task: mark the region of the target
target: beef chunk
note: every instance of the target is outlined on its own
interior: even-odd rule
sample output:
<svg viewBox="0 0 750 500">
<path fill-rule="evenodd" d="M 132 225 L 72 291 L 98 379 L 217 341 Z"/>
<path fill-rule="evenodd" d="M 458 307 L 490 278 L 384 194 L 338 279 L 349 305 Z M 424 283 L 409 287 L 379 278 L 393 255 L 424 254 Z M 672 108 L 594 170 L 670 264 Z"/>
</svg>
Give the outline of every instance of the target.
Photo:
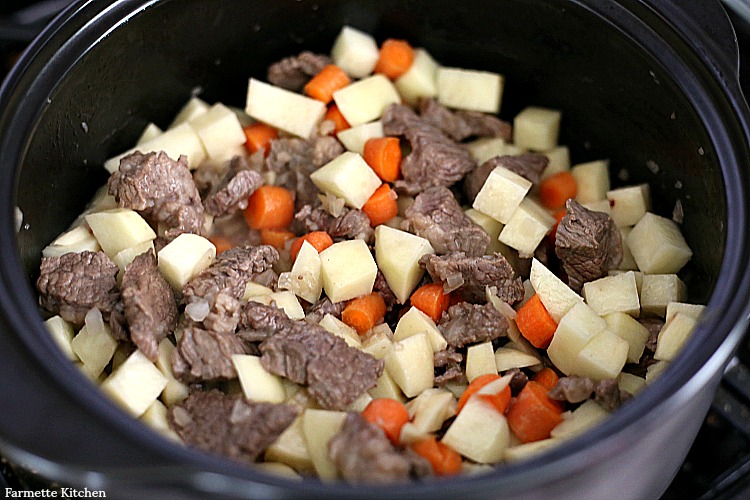
<svg viewBox="0 0 750 500">
<path fill-rule="evenodd" d="M 567 275 L 569 286 L 576 291 L 580 291 L 584 283 L 606 276 L 608 270 L 613 269 L 620 263 L 623 253 L 620 232 L 609 215 L 605 213 L 592 211 L 587 209 L 574 200 L 567 200 L 566 205 L 566 212 L 557 229 L 555 240 L 555 250 L 562 263 L 564 271 Z"/>
<path fill-rule="evenodd" d="M 428 476 L 432 474 L 432 467 L 426 459 L 398 448 L 393 445 L 379 426 L 367 422 L 359 413 L 349 413 L 346 417 L 339 433 L 331 439 L 328 445 L 329 456 L 341 477 L 346 481 L 352 483 L 390 483 Z"/>
<path fill-rule="evenodd" d="M 249 342 L 260 342 L 283 330 L 289 330 L 295 327 L 295 322 L 288 317 L 283 309 L 279 308 L 274 305 L 266 305 L 252 301 L 248 301 L 242 308 L 239 322 L 237 335 L 243 340 Z"/>
<path fill-rule="evenodd" d="M 143 154 L 139 152 L 135 152 L 123 158 L 120 163 L 119 170 L 113 173 L 108 182 L 108 192 L 115 196 L 119 206 L 137 211 L 153 223 L 161 223 L 169 228 L 164 235 L 170 240 L 182 233 L 201 234 L 204 222 L 204 210 L 197 187 L 189 170 L 186 156 L 181 156 L 176 162 L 163 152 Z"/>
<path fill-rule="evenodd" d="M 403 159 L 401 165 L 403 180 L 396 181 L 395 185 L 398 190 L 410 194 L 415 194 L 431 186 L 450 186 L 462 179 L 466 174 L 475 168 L 476 164 L 466 148 L 445 135 L 438 129 L 420 118 L 407 106 L 399 104 L 391 104 L 386 110 L 382 118 L 385 135 L 405 136 L 412 150 Z"/>
<path fill-rule="evenodd" d="M 443 387 L 449 383 L 459 383 L 467 381 L 466 380 L 464 371 L 459 365 L 451 364 L 446 366 L 446 367 L 442 373 L 437 373 L 434 378 L 434 384 L 438 387 Z"/>
<path fill-rule="evenodd" d="M 515 276 L 513 269 L 504 256 L 498 253 L 488 256 L 470 257 L 461 252 L 456 252 L 441 256 L 428 254 L 420 258 L 420 265 L 424 266 L 434 282 L 442 283 L 446 292 L 458 291 L 459 295 L 470 302 L 481 303 L 486 302 L 486 286 L 496 287 L 498 296 L 504 301 L 511 305 L 523 298 L 524 294 L 523 284 L 520 276 Z"/>
<path fill-rule="evenodd" d="M 527 375 L 522 371 L 518 368 L 512 368 L 505 373 L 505 375 L 511 374 L 511 378 L 509 384 L 511 390 L 511 394 L 514 396 L 518 395 L 525 386 L 529 380 Z"/>
<path fill-rule="evenodd" d="M 611 412 L 619 408 L 627 396 L 624 397 L 623 391 L 620 391 L 618 381 L 615 379 L 606 379 L 597 383 L 594 389 L 594 401 L 598 403 L 604 410 Z"/>
<path fill-rule="evenodd" d="M 481 189 L 490 174 L 496 167 L 501 166 L 523 177 L 531 182 L 534 186 L 538 186 L 540 182 L 540 177 L 542 173 L 548 165 L 548 158 L 542 154 L 534 153 L 525 153 L 520 155 L 507 155 L 494 157 L 486 161 L 468 174 L 466 176 L 464 180 L 464 193 L 469 200 L 473 201 Z"/>
<path fill-rule="evenodd" d="M 463 354 L 456 352 L 454 348 L 450 347 L 434 353 L 433 362 L 435 369 L 435 376 L 434 381 L 436 386 L 441 387 L 450 382 L 459 382 L 465 380 L 465 373 L 460 364 L 464 358 Z"/>
<path fill-rule="evenodd" d="M 235 334 L 203 329 L 195 325 L 189 325 L 182 330 L 182 334 L 172 355 L 171 363 L 175 377 L 186 383 L 235 379 L 237 375 L 231 357 L 236 354 L 246 354 L 245 349 L 242 341 Z"/>
<path fill-rule="evenodd" d="M 383 298 L 386 305 L 386 310 L 390 312 L 398 302 L 398 300 L 388 283 L 382 272 L 378 269 L 373 287 L 373 291 L 380 293 Z"/>
<path fill-rule="evenodd" d="M 303 322 L 296 322 L 297 328 L 276 333 L 261 344 L 261 363 L 269 372 L 286 377 L 296 383 L 309 385 L 308 392 L 323 408 L 341 410 L 357 399 L 363 393 L 375 385 L 383 370 L 383 360 L 377 360 L 370 355 L 349 346 L 340 338 L 329 333 L 321 327 Z"/>
<path fill-rule="evenodd" d="M 118 266 L 111 261 L 107 255 L 102 252 L 83 251 L 79 253 L 69 253 L 56 257 L 43 258 L 40 267 L 40 275 L 36 283 L 40 296 L 40 305 L 50 312 L 58 314 L 64 319 L 77 325 L 83 325 L 86 313 L 92 308 L 98 308 L 106 319 L 118 303 L 119 295 L 117 283 Z"/>
<path fill-rule="evenodd" d="M 434 353 L 433 360 L 434 367 L 437 368 L 447 366 L 451 364 L 459 364 L 463 361 L 464 355 L 456 351 L 452 348 L 447 348 L 442 350 L 441 350 Z"/>
<path fill-rule="evenodd" d="M 243 170 L 233 173 L 227 176 L 222 183 L 216 186 L 212 193 L 208 195 L 204 202 L 205 211 L 209 214 L 216 217 L 234 213 L 247 207 L 248 199 L 263 182 L 259 173 L 252 170 Z"/>
<path fill-rule="evenodd" d="M 426 189 L 415 198 L 415 202 L 405 211 L 408 226 L 412 232 L 428 240 L 439 255 L 454 252 L 464 252 L 470 256 L 484 255 L 489 244 L 489 236 L 483 229 L 472 221 L 464 212 L 451 191 L 445 187 L 438 186 Z"/>
<path fill-rule="evenodd" d="M 560 378 L 555 386 L 548 394 L 550 398 L 575 404 L 580 403 L 589 399 L 595 388 L 595 384 L 591 379 L 586 377 L 569 376 Z"/>
<path fill-rule="evenodd" d="M 507 122 L 501 120 L 496 116 L 481 112 L 466 110 L 458 110 L 454 113 L 463 120 L 468 125 L 471 130 L 471 135 L 479 137 L 496 137 L 504 139 L 506 142 L 510 142 L 512 138 L 512 126 Z"/>
<path fill-rule="evenodd" d="M 127 321 L 128 328 L 131 340 L 146 357 L 155 362 L 158 356 L 158 345 L 176 326 L 178 314 L 175 298 L 171 287 L 162 276 L 158 268 L 154 251 L 150 250 L 136 257 L 126 268 L 122 278 L 121 295 L 124 308 L 124 316 Z"/>
<path fill-rule="evenodd" d="M 495 116 L 479 112 L 461 110 L 454 112 L 441 105 L 433 98 L 422 99 L 419 107 L 420 117 L 426 122 L 436 127 L 455 141 L 461 141 L 473 136 L 486 137 L 499 137 L 507 140 L 511 140 L 511 126 Z"/>
<path fill-rule="evenodd" d="M 332 64 L 331 58 L 322 54 L 318 54 L 308 51 L 303 51 L 299 55 L 285 58 L 277 62 L 270 65 L 267 71 L 267 81 L 272 84 L 295 92 L 301 92 L 305 84 L 328 64 Z"/>
<path fill-rule="evenodd" d="M 310 323 L 317 324 L 328 314 L 330 314 L 339 320 L 346 305 L 346 302 L 341 302 L 333 303 L 329 298 L 324 297 L 310 307 L 306 313 L 304 320 Z"/>
<path fill-rule="evenodd" d="M 297 417 L 298 411 L 292 405 L 250 402 L 239 396 L 228 395 L 216 390 L 207 392 L 194 391 L 182 402 L 169 409 L 168 418 L 169 425 L 187 445 L 207 452 L 221 455 L 248 464 L 254 463 L 261 455 Z"/>
<path fill-rule="evenodd" d="M 339 216 L 331 215 L 328 211 L 321 207 L 314 208 L 310 205 L 305 205 L 295 214 L 295 219 L 303 224 L 306 232 L 321 231 L 327 232 L 335 242 L 352 239 L 360 239 L 371 243 L 374 239 L 374 234 L 369 217 L 359 209 L 344 208 Z"/>
<path fill-rule="evenodd" d="M 479 305 L 461 302 L 450 307 L 443 315 L 438 326 L 450 347 L 459 348 L 471 344 L 489 341 L 505 336 L 508 328 L 508 323 L 504 316 L 497 311 L 490 303 Z"/>
<path fill-rule="evenodd" d="M 642 325 L 646 327 L 649 332 L 649 337 L 644 348 L 652 353 L 655 352 L 659 332 L 660 332 L 664 325 L 664 319 L 653 317 L 638 318 L 638 320 Z"/>
<path fill-rule="evenodd" d="M 263 151 L 259 151 L 249 156 L 233 156 L 230 161 L 218 162 L 204 162 L 198 168 L 193 171 L 193 179 L 205 204 L 206 198 L 213 192 L 217 192 L 233 178 L 238 173 L 244 171 L 250 171 L 261 172 L 265 163 L 265 156 Z"/>
</svg>

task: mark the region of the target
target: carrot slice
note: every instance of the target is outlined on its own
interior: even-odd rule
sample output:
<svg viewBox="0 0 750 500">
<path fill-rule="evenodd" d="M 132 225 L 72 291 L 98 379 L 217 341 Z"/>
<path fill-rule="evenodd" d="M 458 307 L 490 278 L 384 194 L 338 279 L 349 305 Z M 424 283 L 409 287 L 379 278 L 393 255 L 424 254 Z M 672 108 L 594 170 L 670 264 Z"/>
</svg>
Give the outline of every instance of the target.
<svg viewBox="0 0 750 500">
<path fill-rule="evenodd" d="M 373 227 L 389 221 L 398 214 L 398 206 L 396 201 L 397 197 L 396 193 L 392 190 L 388 184 L 383 183 L 371 196 L 362 207 L 362 211 L 367 215 L 370 220 L 370 225 Z"/>
<path fill-rule="evenodd" d="M 321 252 L 333 244 L 332 238 L 325 231 L 313 231 L 294 240 L 290 248 L 290 254 L 293 260 L 295 260 L 301 248 L 304 241 L 308 241 L 319 253 Z"/>
<path fill-rule="evenodd" d="M 279 250 L 283 249 L 288 240 L 295 238 L 295 234 L 291 231 L 280 229 L 264 229 L 260 231 L 261 241 L 262 244 L 270 245 Z"/>
<path fill-rule="evenodd" d="M 382 44 L 379 51 L 379 57 L 374 70 L 375 73 L 381 73 L 391 79 L 395 79 L 404 74 L 412 65 L 414 60 L 415 52 L 412 46 L 407 42 L 403 40 L 391 39 L 387 39 Z"/>
<path fill-rule="evenodd" d="M 223 236 L 219 235 L 213 235 L 208 238 L 210 242 L 216 247 L 216 251 L 217 255 L 222 253 L 234 247 L 234 246 L 229 239 Z"/>
<path fill-rule="evenodd" d="M 529 381 L 511 404 L 506 415 L 509 427 L 522 443 L 537 441 L 550 437 L 551 430 L 562 421 L 563 406 L 548 397 L 548 389 L 537 382 Z"/>
<path fill-rule="evenodd" d="M 439 476 L 455 475 L 461 471 L 462 465 L 462 460 L 460 454 L 441 441 L 437 441 L 435 437 L 431 436 L 430 438 L 418 442 L 411 445 L 412 450 L 429 461 L 432 466 L 434 473 Z"/>
<path fill-rule="evenodd" d="M 333 99 L 333 93 L 351 84 L 351 79 L 339 66 L 332 64 L 327 65 L 311 79 L 308 82 L 303 89 L 304 93 L 313 98 L 327 104 Z"/>
<path fill-rule="evenodd" d="M 243 129 L 246 139 L 245 146 L 249 153 L 253 154 L 260 150 L 263 150 L 265 155 L 267 155 L 270 149 L 270 142 L 278 137 L 278 132 L 275 128 L 263 123 L 258 122 L 247 126 Z"/>
<path fill-rule="evenodd" d="M 443 313 L 448 309 L 451 299 L 451 293 L 445 293 L 443 285 L 439 283 L 429 283 L 423 285 L 413 292 L 410 298 L 411 305 L 415 307 L 432 318 L 437 324 Z"/>
<path fill-rule="evenodd" d="M 553 369 L 549 367 L 545 367 L 534 375 L 531 379 L 536 382 L 543 386 L 549 390 L 553 389 L 559 380 L 560 378 L 557 374 Z"/>
<path fill-rule="evenodd" d="M 500 378 L 500 376 L 496 374 L 484 374 L 473 380 L 461 395 L 457 403 L 456 414 L 460 413 L 462 409 L 468 401 L 471 396 L 472 396 L 483 387 L 489 383 Z"/>
<path fill-rule="evenodd" d="M 404 404 L 396 400 L 388 398 L 377 398 L 372 400 L 362 412 L 362 416 L 369 422 L 379 426 L 385 433 L 391 442 L 398 445 L 399 437 L 402 428 L 410 419 L 409 413 Z"/>
<path fill-rule="evenodd" d="M 386 311 L 386 304 L 381 294 L 377 292 L 372 292 L 371 294 L 353 299 L 348 303 L 342 312 L 341 318 L 344 323 L 354 328 L 359 334 L 363 334 L 375 326 L 378 322 L 382 320 Z"/>
<path fill-rule="evenodd" d="M 252 194 L 248 200 L 248 204 L 244 211 L 244 217 L 249 227 L 253 229 L 279 229 L 288 226 L 292 221 L 294 214 L 294 198 L 291 192 L 283 187 L 277 186 L 264 185 L 260 187 Z"/>
<path fill-rule="evenodd" d="M 568 199 L 575 197 L 577 192 L 577 184 L 575 179 L 569 171 L 563 171 L 552 175 L 541 182 L 539 188 L 539 195 L 542 205 L 549 209 L 555 209 L 563 207 Z"/>
<path fill-rule="evenodd" d="M 534 347 L 541 348 L 547 348 L 552 339 L 557 328 L 557 324 L 552 318 L 544 306 L 539 296 L 535 294 L 517 311 L 516 320 L 517 327 L 521 333 Z"/>
<path fill-rule="evenodd" d="M 363 157 L 366 162 L 381 179 L 385 182 L 394 182 L 400 177 L 400 167 L 402 156 L 399 139 L 395 137 L 381 137 L 368 139 L 365 144 L 363 152 Z"/>
<path fill-rule="evenodd" d="M 512 395 L 511 390 L 509 385 L 506 385 L 503 389 L 495 393 L 489 394 L 485 394 L 480 392 L 475 396 L 482 400 L 495 408 L 499 413 L 504 414 L 510 405 Z"/>
</svg>

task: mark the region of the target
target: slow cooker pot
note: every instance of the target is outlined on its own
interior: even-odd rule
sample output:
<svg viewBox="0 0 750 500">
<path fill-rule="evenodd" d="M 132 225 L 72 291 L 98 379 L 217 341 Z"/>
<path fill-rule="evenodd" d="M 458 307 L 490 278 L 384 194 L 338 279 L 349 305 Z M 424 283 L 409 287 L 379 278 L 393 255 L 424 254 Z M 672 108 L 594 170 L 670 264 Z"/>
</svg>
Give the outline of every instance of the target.
<svg viewBox="0 0 750 500">
<path fill-rule="evenodd" d="M 745 330 L 750 297 L 748 230 L 749 148 L 748 111 L 737 81 L 738 56 L 733 31 L 719 4 L 713 1 L 603 0 L 488 0 L 457 2 L 422 0 L 118 0 L 80 0 L 58 17 L 30 47 L 4 85 L 0 103 L 0 454 L 46 478 L 73 486 L 106 490 L 109 497 L 343 498 L 358 497 L 495 497 L 656 498 L 667 487 L 684 457 L 706 413 L 723 368 Z M 656 212 L 669 217 L 678 200 L 684 213 L 682 229 L 695 257 L 680 275 L 689 286 L 690 301 L 709 304 L 705 317 L 685 349 L 659 379 L 602 425 L 546 454 L 475 477 L 464 476 L 405 485 L 360 488 L 311 480 L 292 482 L 172 443 L 131 419 L 104 396 L 61 354 L 44 329 L 33 285 L 43 247 L 70 224 L 96 189 L 106 181 L 103 160 L 130 147 L 149 120 L 164 126 L 190 95 L 242 106 L 249 76 L 264 78 L 267 64 L 305 49 L 326 52 L 344 23 L 379 37 L 401 37 L 427 49 L 444 65 L 499 71 L 507 78 L 501 117 L 509 119 L 528 103 L 563 109 L 562 143 L 569 146 L 575 163 L 609 157 L 613 180 L 650 183 Z"/>
</svg>

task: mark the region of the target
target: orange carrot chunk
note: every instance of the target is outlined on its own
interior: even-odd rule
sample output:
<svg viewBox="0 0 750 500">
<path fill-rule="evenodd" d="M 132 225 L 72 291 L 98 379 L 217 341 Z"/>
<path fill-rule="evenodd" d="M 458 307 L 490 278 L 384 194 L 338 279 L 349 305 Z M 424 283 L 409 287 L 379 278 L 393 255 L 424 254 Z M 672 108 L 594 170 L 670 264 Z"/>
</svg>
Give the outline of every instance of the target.
<svg viewBox="0 0 750 500">
<path fill-rule="evenodd" d="M 375 73 L 381 73 L 391 79 L 396 79 L 405 73 L 413 64 L 415 53 L 413 47 L 407 42 L 403 40 L 387 39 L 382 44 L 379 51 L 379 57 L 374 70 Z"/>
<path fill-rule="evenodd" d="M 345 130 L 351 127 L 341 112 L 336 104 L 333 104 L 328 107 L 324 117 L 325 120 L 333 121 L 335 127 L 334 132 L 337 133 L 343 130 Z"/>
<path fill-rule="evenodd" d="M 510 404 L 512 395 L 511 390 L 509 385 L 506 385 L 503 389 L 496 393 L 492 394 L 477 394 L 476 397 L 487 403 L 496 409 L 499 413 L 504 414 L 507 410 Z"/>
<path fill-rule="evenodd" d="M 362 207 L 362 211 L 367 215 L 370 220 L 370 225 L 374 227 L 390 220 L 398 214 L 398 206 L 396 201 L 397 197 L 396 193 L 392 190 L 388 184 L 383 183 L 371 196 Z"/>
<path fill-rule="evenodd" d="M 371 294 L 353 299 L 347 304 L 343 311 L 341 316 L 342 322 L 354 328 L 359 334 L 363 334 L 375 326 L 378 322 L 382 320 L 386 311 L 386 304 L 381 294 L 377 292 L 372 292 Z"/>
<path fill-rule="evenodd" d="M 544 306 L 537 294 L 535 294 L 517 311 L 516 322 L 518 328 L 521 333 L 534 347 L 541 348 L 547 348 L 549 345 L 557 328 L 557 324 L 552 318 Z"/>
<path fill-rule="evenodd" d="M 308 82 L 303 89 L 304 93 L 313 98 L 327 104 L 333 99 L 333 93 L 345 87 L 351 83 L 349 76 L 339 67 L 333 64 L 330 64 L 326 66 L 311 79 Z"/>
<path fill-rule="evenodd" d="M 448 309 L 451 299 L 451 293 L 445 293 L 443 285 L 439 283 L 430 283 L 421 286 L 413 292 L 410 298 L 411 305 L 428 315 L 433 321 L 438 322 L 444 312 Z"/>
<path fill-rule="evenodd" d="M 394 182 L 399 178 L 402 155 L 399 139 L 395 137 L 382 137 L 368 139 L 365 144 L 363 152 L 363 157 L 366 162 L 381 179 L 385 182 Z"/>
<path fill-rule="evenodd" d="M 261 241 L 262 244 L 270 245 L 279 250 L 283 249 L 288 240 L 295 238 L 295 234 L 290 231 L 281 229 L 265 229 L 260 231 Z"/>
<path fill-rule="evenodd" d="M 333 244 L 332 238 L 325 231 L 313 231 L 294 240 L 290 248 L 290 254 L 293 260 L 295 260 L 301 248 L 304 241 L 308 241 L 319 253 L 321 252 Z"/>
<path fill-rule="evenodd" d="M 575 179 L 569 171 L 564 171 L 554 174 L 540 182 L 539 193 L 541 203 L 548 209 L 555 209 L 563 207 L 568 199 L 575 197 L 577 192 L 577 184 Z"/>
<path fill-rule="evenodd" d="M 217 255 L 222 253 L 234 247 L 234 246 L 229 239 L 223 236 L 217 235 L 213 235 L 208 238 L 211 243 L 216 247 L 216 251 Z"/>
<path fill-rule="evenodd" d="M 484 374 L 473 380 L 461 395 L 457 403 L 456 414 L 460 413 L 462 409 L 468 401 L 471 396 L 472 396 L 483 387 L 489 383 L 500 378 L 500 376 L 496 374 Z"/>
<path fill-rule="evenodd" d="M 244 212 L 244 217 L 247 223 L 250 228 L 259 230 L 264 229 L 278 229 L 286 227 L 291 223 L 294 215 L 294 197 L 290 191 L 282 187 L 276 186 L 265 185 L 260 187 L 252 194 L 248 200 L 248 204 Z"/>
<path fill-rule="evenodd" d="M 267 155 L 270 149 L 270 142 L 278 137 L 278 132 L 275 128 L 263 123 L 255 123 L 243 128 L 246 139 L 245 146 L 249 153 L 253 154 L 260 150 L 263 150 L 265 155 Z"/>
<path fill-rule="evenodd" d="M 362 416 L 369 422 L 382 428 L 386 435 L 392 443 L 398 444 L 399 440 L 399 436 L 402 428 L 410 419 L 409 413 L 404 404 L 396 400 L 388 398 L 377 398 L 372 400 L 362 412 Z"/>
<path fill-rule="evenodd" d="M 432 466 L 434 473 L 439 476 L 445 476 L 458 474 L 461 470 L 462 466 L 462 460 L 460 454 L 441 441 L 437 441 L 435 437 L 431 436 L 430 438 L 418 442 L 411 445 L 413 451 L 424 458 L 429 461 Z"/>
<path fill-rule="evenodd" d="M 554 245 L 557 230 L 559 225 L 566 213 L 566 208 L 562 208 L 554 211 L 552 214 L 556 221 L 548 235 Z"/>
<path fill-rule="evenodd" d="M 552 368 L 546 367 L 535 374 L 531 379 L 536 382 L 543 386 L 549 390 L 552 390 L 558 382 L 560 378 Z"/>
<path fill-rule="evenodd" d="M 537 382 L 529 381 L 511 404 L 506 415 L 509 427 L 522 443 L 537 441 L 548 438 L 553 428 L 561 422 L 563 409 L 559 403 L 549 398 L 547 394 L 548 389 Z"/>
</svg>

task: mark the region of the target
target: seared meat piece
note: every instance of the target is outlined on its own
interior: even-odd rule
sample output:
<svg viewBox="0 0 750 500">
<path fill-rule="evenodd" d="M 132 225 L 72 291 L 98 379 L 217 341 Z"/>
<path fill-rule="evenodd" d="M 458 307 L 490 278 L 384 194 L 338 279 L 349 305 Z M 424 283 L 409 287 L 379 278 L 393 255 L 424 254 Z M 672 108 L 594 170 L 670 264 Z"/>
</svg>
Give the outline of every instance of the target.
<svg viewBox="0 0 750 500">
<path fill-rule="evenodd" d="M 654 317 L 646 317 L 644 318 L 638 318 L 638 320 L 642 325 L 646 327 L 649 332 L 649 337 L 644 348 L 652 353 L 655 352 L 658 336 L 665 323 L 663 319 Z"/>
<path fill-rule="evenodd" d="M 435 375 L 434 382 L 436 386 L 441 387 L 445 385 L 449 382 L 458 382 L 466 379 L 464 371 L 461 367 L 461 363 L 464 358 L 463 354 L 456 352 L 453 347 L 450 347 L 434 353 L 433 362 L 435 369 Z"/>
<path fill-rule="evenodd" d="M 509 385 L 511 389 L 511 393 L 514 397 L 520 392 L 529 380 L 527 375 L 522 371 L 518 368 L 513 368 L 504 373 L 507 375 L 512 375 L 510 380 Z"/>
<path fill-rule="evenodd" d="M 541 154 L 535 153 L 526 153 L 519 155 L 511 155 L 497 156 L 486 161 L 471 172 L 465 176 L 463 188 L 465 194 L 468 200 L 473 201 L 492 171 L 498 166 L 502 166 L 528 180 L 535 186 L 539 186 L 541 174 L 547 166 L 549 161 L 547 157 Z"/>
<path fill-rule="evenodd" d="M 336 217 L 321 207 L 314 208 L 310 205 L 305 205 L 295 214 L 295 219 L 301 222 L 306 232 L 321 231 L 327 232 L 335 242 L 352 239 L 360 239 L 371 243 L 374 239 L 374 231 L 367 215 L 359 209 L 344 208 L 340 216 Z"/>
<path fill-rule="evenodd" d="M 326 55 L 318 54 L 308 51 L 303 51 L 299 55 L 285 58 L 277 62 L 270 65 L 267 71 L 267 81 L 272 84 L 295 92 L 300 92 L 308 81 L 327 65 L 332 63 L 331 58 Z"/>
<path fill-rule="evenodd" d="M 434 384 L 438 387 L 443 387 L 447 384 L 452 382 L 457 383 L 467 382 L 464 371 L 459 365 L 453 364 L 448 364 L 443 372 L 435 375 L 434 380 Z"/>
<path fill-rule="evenodd" d="M 591 211 L 587 209 L 574 200 L 567 200 L 566 205 L 566 212 L 557 229 L 555 240 L 555 251 L 562 263 L 564 271 L 567 275 L 569 286 L 576 291 L 580 291 L 584 283 L 606 276 L 608 271 L 615 268 L 621 261 L 623 254 L 620 232 L 611 217 L 607 213 Z"/>
<path fill-rule="evenodd" d="M 606 379 L 597 383 L 594 390 L 594 401 L 598 403 L 604 410 L 611 412 L 620 407 L 624 401 L 628 399 L 629 393 L 620 390 L 618 381 L 615 379 Z"/>
<path fill-rule="evenodd" d="M 43 258 L 41 262 L 40 275 L 36 283 L 40 296 L 40 305 L 50 312 L 58 314 L 65 320 L 78 325 L 83 325 L 86 313 L 92 308 L 99 308 L 106 320 L 118 302 L 119 294 L 117 283 L 118 266 L 103 252 L 84 251 L 79 253 L 69 253 L 56 257 Z"/>
<path fill-rule="evenodd" d="M 341 477 L 346 481 L 352 483 L 388 483 L 424 477 L 432 475 L 432 467 L 427 460 L 414 453 L 394 447 L 381 428 L 368 422 L 358 413 L 349 413 L 346 417 L 339 433 L 331 439 L 328 445 L 329 455 Z"/>
<path fill-rule="evenodd" d="M 489 341 L 506 336 L 508 323 L 504 316 L 500 313 L 489 303 L 483 305 L 471 304 L 463 301 L 450 307 L 443 315 L 439 323 L 438 328 L 450 346 L 454 348 L 460 348 L 467 345 Z"/>
<path fill-rule="evenodd" d="M 260 342 L 279 332 L 295 328 L 295 322 L 288 317 L 283 309 L 279 308 L 274 305 L 266 305 L 253 301 L 249 301 L 243 305 L 240 315 L 237 334 L 242 340 L 249 342 Z"/>
<path fill-rule="evenodd" d="M 113 173 L 108 182 L 109 194 L 114 195 L 120 207 L 136 210 L 154 224 L 161 223 L 169 228 L 164 235 L 170 240 L 182 233 L 201 234 L 204 222 L 204 210 L 197 187 L 189 170 L 186 156 L 181 156 L 176 162 L 163 152 L 143 154 L 139 152 L 135 152 L 123 158 L 120 162 L 119 170 Z"/>
<path fill-rule="evenodd" d="M 304 320 L 310 323 L 317 324 L 328 314 L 330 314 L 339 320 L 347 302 L 341 302 L 333 303 L 329 298 L 325 297 L 314 304 L 312 304 L 306 313 Z"/>
<path fill-rule="evenodd" d="M 590 398 L 595 388 L 594 382 L 588 377 L 569 376 L 565 377 L 561 377 L 553 389 L 549 391 L 548 396 L 553 399 L 560 401 L 568 402 L 574 404 L 583 402 Z"/>
<path fill-rule="evenodd" d="M 421 100 L 419 108 L 420 116 L 423 120 L 439 129 L 455 141 L 461 141 L 472 136 L 483 137 L 500 137 L 507 141 L 511 140 L 511 125 L 490 114 L 472 111 L 460 110 L 454 112 L 441 105 L 432 97 Z"/>
<path fill-rule="evenodd" d="M 259 187 L 263 184 L 263 180 L 258 172 L 251 170 L 242 170 L 226 176 L 222 183 L 216 186 L 204 201 L 205 211 L 209 214 L 216 217 L 234 213 L 247 207 L 248 199 L 255 191 Z"/>
<path fill-rule="evenodd" d="M 236 378 L 237 374 L 231 359 L 233 355 L 247 353 L 242 340 L 233 333 L 226 333 L 203 329 L 193 324 L 182 329 L 182 334 L 172 355 L 171 363 L 175 377 L 185 383 L 225 380 L 230 380 Z"/>
<path fill-rule="evenodd" d="M 397 304 L 398 300 L 394 293 L 390 287 L 382 272 L 378 269 L 373 287 L 373 291 L 380 293 L 386 304 L 386 309 L 389 313 L 393 308 L 393 306 Z"/>
<path fill-rule="evenodd" d="M 248 464 L 254 463 L 261 455 L 296 418 L 299 413 L 292 405 L 250 402 L 237 395 L 228 395 L 216 390 L 206 392 L 195 390 L 184 401 L 175 405 L 169 409 L 168 420 L 170 426 L 186 444 L 206 452 L 218 454 Z"/>
<path fill-rule="evenodd" d="M 471 135 L 479 137 L 497 137 L 509 142 L 512 138 L 512 127 L 510 123 L 501 120 L 495 116 L 485 113 L 467 110 L 458 110 L 454 113 L 469 125 L 471 131 Z"/>
</svg>

